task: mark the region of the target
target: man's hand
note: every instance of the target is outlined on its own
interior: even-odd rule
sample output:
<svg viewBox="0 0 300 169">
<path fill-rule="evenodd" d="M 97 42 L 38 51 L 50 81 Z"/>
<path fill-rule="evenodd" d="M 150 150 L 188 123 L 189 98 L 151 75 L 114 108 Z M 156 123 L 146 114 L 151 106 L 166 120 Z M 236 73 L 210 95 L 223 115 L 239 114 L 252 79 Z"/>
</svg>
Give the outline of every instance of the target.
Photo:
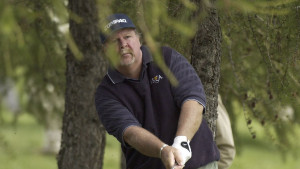
<svg viewBox="0 0 300 169">
<path fill-rule="evenodd" d="M 186 136 L 177 136 L 176 138 L 175 136 L 174 142 L 172 146 L 173 147 L 179 150 L 182 160 L 182 165 L 183 165 L 192 157 L 192 153 L 189 143 L 189 141 Z"/>
<path fill-rule="evenodd" d="M 161 159 L 166 169 L 182 169 L 184 166 L 183 160 L 180 154 L 179 150 L 178 150 L 175 148 L 170 146 L 166 146 L 161 152 Z"/>
</svg>

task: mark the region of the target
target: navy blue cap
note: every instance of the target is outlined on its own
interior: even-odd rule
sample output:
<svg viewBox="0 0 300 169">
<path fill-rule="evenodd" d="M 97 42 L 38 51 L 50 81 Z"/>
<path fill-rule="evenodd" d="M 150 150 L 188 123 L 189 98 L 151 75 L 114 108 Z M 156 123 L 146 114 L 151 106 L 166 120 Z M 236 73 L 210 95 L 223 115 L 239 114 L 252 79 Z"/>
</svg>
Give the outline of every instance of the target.
<svg viewBox="0 0 300 169">
<path fill-rule="evenodd" d="M 136 28 L 132 21 L 127 15 L 123 14 L 114 14 L 107 17 L 105 26 L 104 27 L 104 32 L 100 33 L 101 42 L 104 43 L 105 43 L 106 39 L 113 33 L 121 29 L 128 28 Z"/>
</svg>

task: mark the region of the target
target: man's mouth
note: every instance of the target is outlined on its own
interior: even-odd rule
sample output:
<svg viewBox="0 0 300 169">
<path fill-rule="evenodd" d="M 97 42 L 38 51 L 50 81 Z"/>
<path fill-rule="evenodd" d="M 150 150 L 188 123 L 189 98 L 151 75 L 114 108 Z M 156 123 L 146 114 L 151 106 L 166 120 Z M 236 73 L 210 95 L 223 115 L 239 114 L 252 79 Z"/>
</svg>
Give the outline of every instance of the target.
<svg viewBox="0 0 300 169">
<path fill-rule="evenodd" d="M 130 54 L 132 53 L 128 50 L 125 50 L 121 51 L 121 56 L 124 56 Z"/>
<path fill-rule="evenodd" d="M 122 53 L 121 56 L 131 55 L 130 54 L 132 53 Z"/>
<path fill-rule="evenodd" d="M 121 51 L 121 55 L 127 54 L 131 53 L 130 49 L 122 49 Z"/>
</svg>

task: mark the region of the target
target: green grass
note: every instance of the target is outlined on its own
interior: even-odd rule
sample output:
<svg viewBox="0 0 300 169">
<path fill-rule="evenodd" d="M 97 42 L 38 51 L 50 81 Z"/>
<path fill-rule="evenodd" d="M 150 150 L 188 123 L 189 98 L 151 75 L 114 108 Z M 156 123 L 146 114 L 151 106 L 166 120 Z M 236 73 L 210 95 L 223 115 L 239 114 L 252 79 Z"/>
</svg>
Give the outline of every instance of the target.
<svg viewBox="0 0 300 169">
<path fill-rule="evenodd" d="M 300 157 L 300 153 L 298 149 L 298 151 L 290 150 L 289 154 L 283 157 L 283 153 L 275 146 L 275 142 L 270 139 L 270 137 L 266 136 L 266 132 L 264 132 L 263 128 L 260 124 L 256 122 L 252 122 L 253 132 L 254 130 L 256 134 L 256 138 L 252 140 L 252 136 L 249 133 L 244 117 L 240 115 L 238 118 L 237 131 L 239 134 L 239 143 L 236 148 L 237 150 L 237 154 L 230 169 L 298 169 L 300 165 L 300 161 L 296 159 Z M 300 137 L 300 126 L 295 124 L 298 135 L 295 135 L 295 140 Z M 292 152 L 297 152 L 293 157 Z M 299 149 L 299 143 L 297 140 L 298 144 Z"/>
<path fill-rule="evenodd" d="M 4 124 L 1 125 L 0 134 L 1 135 L 0 142 L 0 169 L 55 169 L 57 168 L 56 164 L 56 160 L 54 155 L 45 155 L 41 152 L 43 140 L 43 131 L 42 127 L 38 125 L 32 117 L 26 114 L 25 114 L 20 117 L 18 125 L 13 126 L 7 122 L 11 121 L 11 116 L 6 116 Z"/>
<path fill-rule="evenodd" d="M 279 152 L 274 150 L 268 151 L 262 148 L 258 148 L 254 146 L 248 146 L 243 152 L 236 157 L 231 167 L 231 169 L 299 169 L 300 163 L 298 159 L 298 161 L 294 158 L 290 156 L 285 162 L 283 160 Z"/>
<path fill-rule="evenodd" d="M 272 143 L 267 140 L 259 139 L 254 139 L 256 140 L 251 139 L 249 135 L 244 135 L 242 139 L 244 144 L 240 146 L 242 147 L 237 147 L 237 151 L 239 151 L 230 169 L 298 169 L 300 165 L 300 161 L 299 160 L 298 161 L 296 156 L 292 156 L 291 154 L 288 154 L 285 159 L 283 157 L 281 152 L 277 149 L 275 147 Z M 298 157 L 299 157 L 300 153 L 298 153 Z"/>
<path fill-rule="evenodd" d="M 104 159 L 103 169 L 119 169 L 120 167 L 121 150 L 120 143 L 112 136 L 107 134 L 106 137 L 106 145 Z"/>
<path fill-rule="evenodd" d="M 2 122 L 0 129 L 0 169 L 57 169 L 56 159 L 56 155 L 46 155 L 41 152 L 43 141 L 43 129 L 30 115 L 25 114 L 21 115 L 17 126 L 13 126 L 8 122 L 11 121 L 11 117 L 5 114 L 4 123 Z M 231 168 L 232 169 L 298 169 L 300 165 L 300 161 L 290 155 L 288 155 L 285 162 L 284 162 L 280 152 L 275 148 L 274 144 L 264 137 L 264 134 L 258 124 L 254 124 L 254 127 L 257 131 L 257 137 L 254 141 L 248 133 L 243 119 L 239 119 L 238 132 L 241 133 L 239 138 L 241 143 L 237 148 L 238 153 Z M 118 142 L 114 137 L 107 135 L 106 142 L 107 142 L 105 152 L 103 169 L 120 169 L 120 146 Z M 297 156 L 300 156 L 299 152 Z"/>
<path fill-rule="evenodd" d="M 34 118 L 27 114 L 23 114 L 19 117 L 18 124 L 15 126 L 11 125 L 12 117 L 8 112 L 1 112 L 5 113 L 2 121 L 0 126 L 0 169 L 57 169 L 56 156 L 54 155 L 47 155 L 42 153 L 43 135 L 43 130 L 42 126 L 37 123 Z M 116 169 L 120 168 L 120 160 L 121 150 L 118 142 L 113 136 L 107 135 L 106 140 L 106 146 L 104 158 L 104 169 Z"/>
</svg>

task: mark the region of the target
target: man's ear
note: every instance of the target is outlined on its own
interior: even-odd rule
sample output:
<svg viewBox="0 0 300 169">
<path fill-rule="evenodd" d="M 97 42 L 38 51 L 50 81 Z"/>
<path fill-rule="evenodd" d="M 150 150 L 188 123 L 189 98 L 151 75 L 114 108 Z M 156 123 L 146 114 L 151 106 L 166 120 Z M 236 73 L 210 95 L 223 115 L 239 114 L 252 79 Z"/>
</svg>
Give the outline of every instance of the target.
<svg viewBox="0 0 300 169">
<path fill-rule="evenodd" d="M 140 33 L 137 29 L 133 30 L 135 31 L 136 36 L 138 36 L 139 41 L 142 47 L 143 40 L 142 33 Z"/>
</svg>

